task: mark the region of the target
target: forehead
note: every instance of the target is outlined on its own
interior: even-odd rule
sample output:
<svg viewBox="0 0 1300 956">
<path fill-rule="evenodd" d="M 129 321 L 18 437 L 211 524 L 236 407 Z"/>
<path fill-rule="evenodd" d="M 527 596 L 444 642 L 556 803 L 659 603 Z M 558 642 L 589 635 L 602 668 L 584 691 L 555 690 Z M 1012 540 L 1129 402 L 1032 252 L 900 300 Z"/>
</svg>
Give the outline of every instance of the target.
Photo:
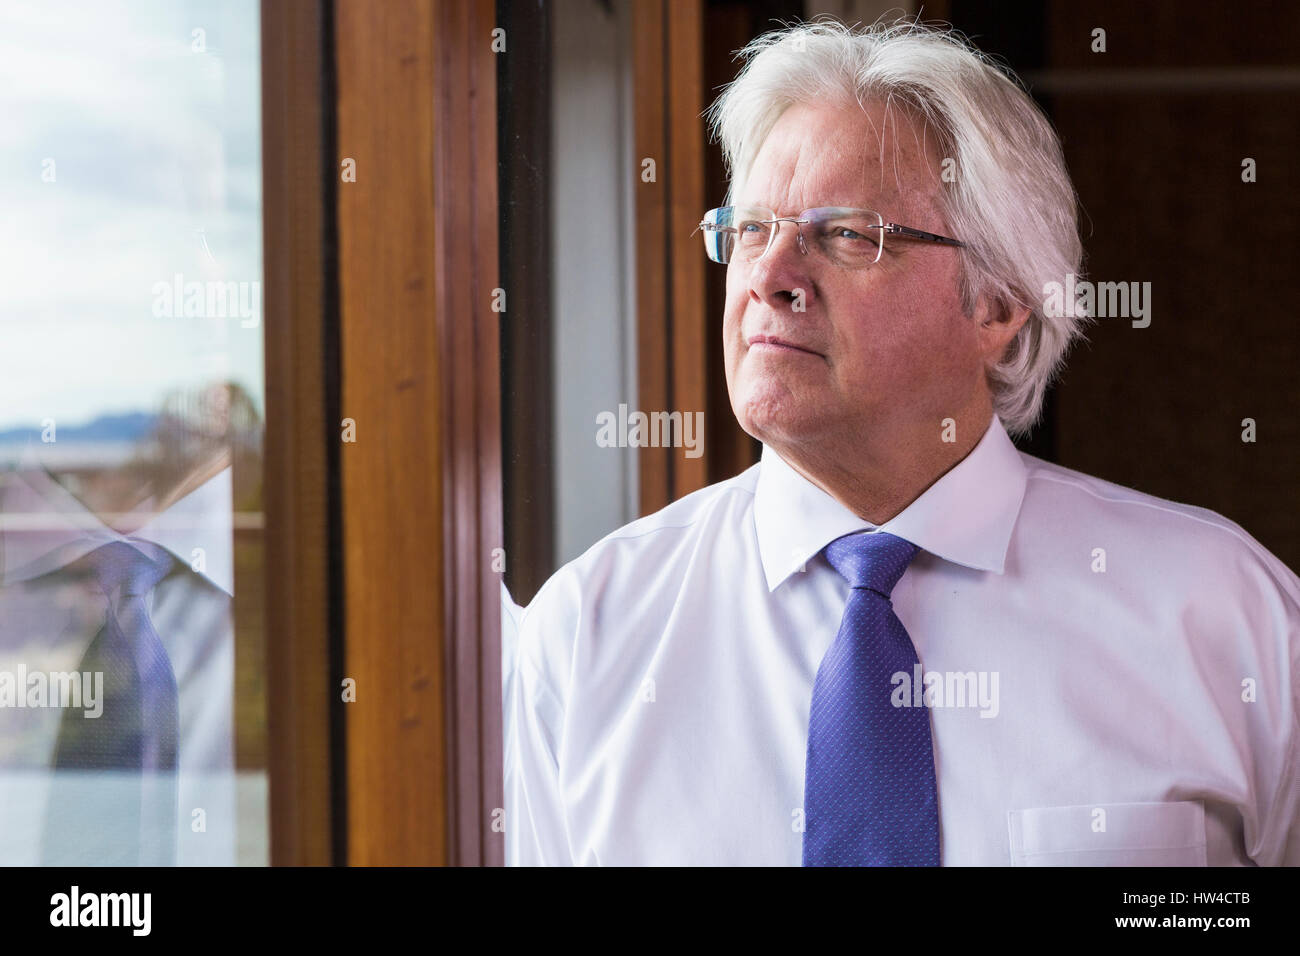
<svg viewBox="0 0 1300 956">
<path fill-rule="evenodd" d="M 762 143 L 744 185 L 737 194 L 738 202 L 764 205 L 781 214 L 793 214 L 810 207 L 835 205 L 864 207 L 901 214 L 934 207 L 940 162 L 933 133 L 900 107 L 869 100 L 863 105 L 853 102 L 791 105 L 781 116 Z"/>
</svg>

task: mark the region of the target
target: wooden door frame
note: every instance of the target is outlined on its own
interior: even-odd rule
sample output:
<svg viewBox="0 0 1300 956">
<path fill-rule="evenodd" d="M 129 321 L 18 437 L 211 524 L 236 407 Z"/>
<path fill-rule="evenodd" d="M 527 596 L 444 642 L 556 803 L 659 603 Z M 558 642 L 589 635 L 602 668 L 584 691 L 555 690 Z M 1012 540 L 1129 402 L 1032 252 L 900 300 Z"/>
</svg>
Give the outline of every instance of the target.
<svg viewBox="0 0 1300 956">
<path fill-rule="evenodd" d="M 334 279 L 330 262 L 333 222 L 324 157 L 331 151 L 327 80 L 328 10 L 325 0 L 266 0 L 261 10 L 263 219 L 264 239 L 264 351 L 266 410 L 264 493 L 265 507 L 266 640 L 270 858 L 273 865 L 326 865 L 339 861 L 343 852 L 336 823 L 343 813 L 332 766 L 339 743 L 335 727 L 336 614 L 332 613 L 331 554 L 335 551 L 331 457 L 337 434 L 329 424 L 332 384 L 338 380 L 333 362 Z"/>
<path fill-rule="evenodd" d="M 341 458 L 346 672 L 356 681 L 357 701 L 346 705 L 348 862 L 359 864 L 498 864 L 503 859 L 501 719 L 500 580 L 491 559 L 502 542 L 499 392 L 496 113 L 495 5 L 485 0 L 463 2 L 334 0 L 338 158 L 354 160 L 356 178 L 338 189 L 342 414 L 356 423 L 356 442 L 344 446 Z"/>
<path fill-rule="evenodd" d="M 638 243 L 636 272 L 638 405 L 642 411 L 705 412 L 702 456 L 688 459 L 680 448 L 638 448 L 640 513 L 647 514 L 706 484 L 711 450 L 707 439 L 713 425 L 707 406 L 707 359 L 704 257 L 691 227 L 705 210 L 704 158 L 702 53 L 703 0 L 640 0 L 633 4 L 633 94 L 635 151 L 639 178 L 635 201 Z M 655 176 L 647 180 L 644 161 L 653 159 Z"/>
<path fill-rule="evenodd" d="M 497 274 L 496 54 L 491 47 L 495 13 L 492 2 L 437 3 L 432 0 L 266 0 L 262 9 L 265 274 L 266 278 L 268 691 L 272 861 L 276 864 L 500 864 L 504 861 L 499 578 L 492 557 L 502 543 Z M 342 700 L 342 679 L 354 681 L 355 701 Z M 343 160 L 354 160 L 355 182 L 341 176 Z M 353 419 L 355 441 L 344 441 L 343 419 Z"/>
</svg>

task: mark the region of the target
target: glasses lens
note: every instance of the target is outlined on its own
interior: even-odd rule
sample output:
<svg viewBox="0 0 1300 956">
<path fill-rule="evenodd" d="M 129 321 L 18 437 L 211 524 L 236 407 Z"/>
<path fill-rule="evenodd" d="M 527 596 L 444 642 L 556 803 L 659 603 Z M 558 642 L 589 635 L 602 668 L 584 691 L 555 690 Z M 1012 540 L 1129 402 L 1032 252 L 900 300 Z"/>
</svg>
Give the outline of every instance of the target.
<svg viewBox="0 0 1300 956">
<path fill-rule="evenodd" d="M 706 213 L 701 225 L 703 231 L 707 254 L 712 261 L 724 264 L 729 263 L 733 258 L 754 259 L 762 255 L 768 245 L 772 224 L 764 221 L 774 218 L 774 214 L 755 207 L 726 206 L 711 210 Z"/>
<path fill-rule="evenodd" d="M 710 210 L 706 213 L 700 225 L 708 257 L 715 262 L 724 264 L 728 262 L 734 241 L 734 229 L 732 225 L 732 207 L 722 207 Z"/>
<path fill-rule="evenodd" d="M 768 221 L 775 218 L 775 214 L 767 210 L 756 207 L 734 207 L 735 241 L 734 255 L 736 259 L 753 260 L 761 256 L 767 250 L 775 223 Z"/>
<path fill-rule="evenodd" d="M 811 221 L 804 228 L 804 235 L 811 238 L 828 259 L 845 268 L 861 267 L 879 261 L 883 242 L 883 219 L 879 214 L 864 210 L 831 207 L 807 211 L 803 216 Z"/>
<path fill-rule="evenodd" d="M 791 225 L 827 259 L 842 267 L 852 269 L 872 264 L 879 260 L 883 243 L 883 217 L 872 211 L 839 207 L 824 207 L 805 211 Z M 760 207 L 744 206 L 728 206 L 708 211 L 701 224 L 708 256 L 712 261 L 725 264 L 733 260 L 756 261 L 767 251 L 777 225 L 775 212 Z"/>
</svg>

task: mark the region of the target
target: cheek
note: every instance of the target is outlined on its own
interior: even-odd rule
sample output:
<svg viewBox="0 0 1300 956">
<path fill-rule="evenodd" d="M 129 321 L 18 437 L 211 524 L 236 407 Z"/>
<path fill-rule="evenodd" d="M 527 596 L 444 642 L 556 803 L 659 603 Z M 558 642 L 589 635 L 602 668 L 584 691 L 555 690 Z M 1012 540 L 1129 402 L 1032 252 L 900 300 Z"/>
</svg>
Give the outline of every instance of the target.
<svg viewBox="0 0 1300 956">
<path fill-rule="evenodd" d="M 727 267 L 725 289 L 725 324 L 729 329 L 733 323 L 738 324 L 742 315 L 748 292 L 747 282 L 741 274 L 739 267 L 731 265 Z"/>
<path fill-rule="evenodd" d="M 726 294 L 722 327 L 725 363 L 728 380 L 730 383 L 734 368 L 741 358 L 742 338 L 742 326 L 747 296 L 747 287 L 736 271 L 728 268 Z"/>
<path fill-rule="evenodd" d="M 919 391 L 930 396 L 937 402 L 944 405 L 964 402 L 978 382 L 982 371 L 982 365 L 972 319 L 963 315 L 958 301 L 945 296 L 936 296 L 931 299 L 931 311 L 915 315 L 916 333 L 908 344 L 909 352 L 908 361 Z"/>
<path fill-rule="evenodd" d="M 917 318 L 925 324 L 920 326 L 925 332 L 923 345 L 929 349 L 933 366 L 948 377 L 961 374 L 980 364 L 978 342 L 973 319 L 963 313 L 959 293 L 954 289 L 929 296 L 927 313 Z"/>
<path fill-rule="evenodd" d="M 944 277 L 922 282 L 918 273 L 899 282 L 882 282 L 869 290 L 843 290 L 836 300 L 856 303 L 843 309 L 832 308 L 830 313 L 845 316 L 843 321 L 835 323 L 835 349 L 841 359 L 838 377 L 853 393 L 875 393 L 881 390 L 936 391 L 969 378 L 972 369 L 978 365 L 977 341 L 971 326 L 971 320 L 962 315 L 959 298 L 947 292 Z"/>
</svg>

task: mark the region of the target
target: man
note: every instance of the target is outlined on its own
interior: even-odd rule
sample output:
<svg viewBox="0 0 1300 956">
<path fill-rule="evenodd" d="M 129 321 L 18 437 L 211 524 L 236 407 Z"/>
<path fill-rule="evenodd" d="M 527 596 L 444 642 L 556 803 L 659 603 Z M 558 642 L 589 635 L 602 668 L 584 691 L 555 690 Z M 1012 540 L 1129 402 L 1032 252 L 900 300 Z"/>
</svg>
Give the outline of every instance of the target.
<svg viewBox="0 0 1300 956">
<path fill-rule="evenodd" d="M 103 467 L 75 484 L 80 498 L 59 482 L 37 451 L 50 446 L 28 446 L 18 466 L 0 475 L 0 808 L 0 865 L 235 865 L 237 856 L 233 694 L 235 649 L 232 609 L 234 558 L 231 522 L 233 483 L 230 442 L 216 436 L 200 442 L 190 430 L 174 445 L 158 430 L 145 445 L 160 454 L 132 467 Z"/>
<path fill-rule="evenodd" d="M 520 621 L 510 713 L 507 862 L 518 864 L 1089 865 L 1271 865 L 1300 863 L 1300 732 L 1297 728 L 1300 580 L 1237 525 L 1207 510 L 1160 500 L 1017 452 L 1007 434 L 1028 431 L 1081 321 L 1043 308 L 1044 285 L 1080 271 L 1074 196 L 1055 133 L 1019 87 L 958 40 L 913 24 L 858 33 L 824 22 L 769 34 L 748 47 L 749 63 L 711 111 L 731 171 L 730 201 L 701 222 L 709 257 L 728 265 L 724 333 L 728 390 L 739 424 L 764 444 L 760 464 L 613 533 L 556 573 Z"/>
</svg>

